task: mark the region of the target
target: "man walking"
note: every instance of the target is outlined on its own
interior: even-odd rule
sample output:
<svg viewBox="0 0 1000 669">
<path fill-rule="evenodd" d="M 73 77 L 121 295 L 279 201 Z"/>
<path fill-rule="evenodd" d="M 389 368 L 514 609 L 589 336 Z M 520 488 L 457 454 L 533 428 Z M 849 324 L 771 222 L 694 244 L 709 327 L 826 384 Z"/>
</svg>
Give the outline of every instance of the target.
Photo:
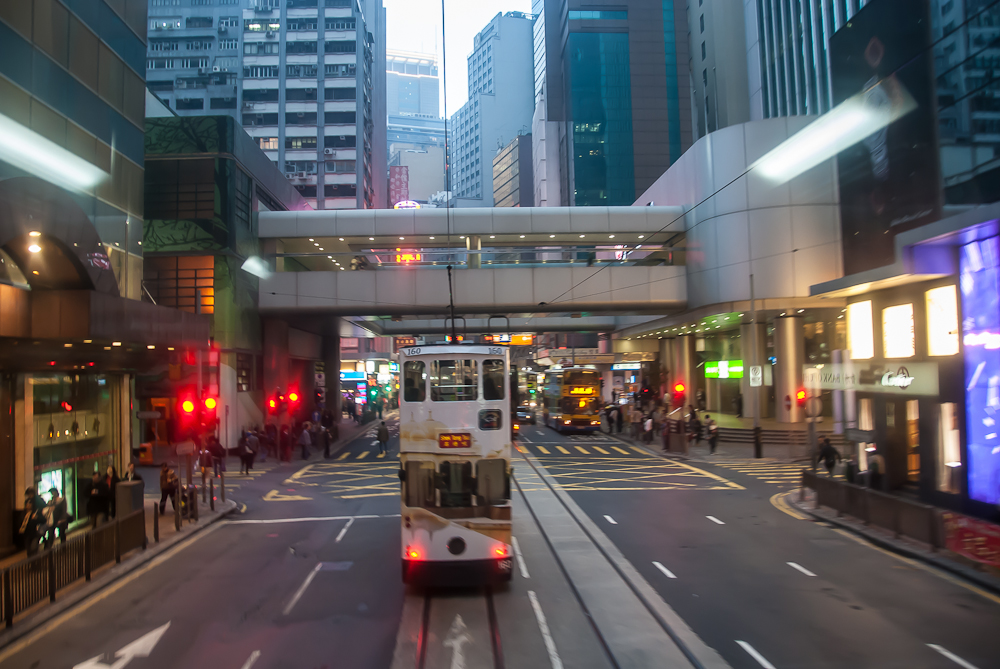
<svg viewBox="0 0 1000 669">
<path fill-rule="evenodd" d="M 166 504 L 166 499 L 170 499 L 172 508 L 176 508 L 176 504 L 174 495 L 177 490 L 179 481 L 174 471 L 169 468 L 167 462 L 161 464 L 160 481 L 161 498 L 159 504 L 159 514 L 164 516 Z"/>
<path fill-rule="evenodd" d="M 301 431 L 299 435 L 298 442 L 301 448 L 302 459 L 309 459 L 309 448 L 312 444 L 312 440 L 309 428 L 309 422 L 304 422 L 301 428 Z"/>
<path fill-rule="evenodd" d="M 387 443 L 389 439 L 389 433 L 386 425 L 384 421 L 382 421 L 377 432 L 377 438 L 379 445 L 380 454 L 383 454 L 387 452 Z"/>
<path fill-rule="evenodd" d="M 714 455 L 716 451 L 718 434 L 718 427 L 716 422 L 711 418 L 709 414 L 705 414 L 705 428 L 706 430 L 710 448 L 710 454 Z"/>
<path fill-rule="evenodd" d="M 819 453 L 819 458 L 823 463 L 827 470 L 828 476 L 832 477 L 835 464 L 842 459 L 838 450 L 832 446 L 829 438 L 823 438 L 822 443 L 822 447 Z"/>
</svg>

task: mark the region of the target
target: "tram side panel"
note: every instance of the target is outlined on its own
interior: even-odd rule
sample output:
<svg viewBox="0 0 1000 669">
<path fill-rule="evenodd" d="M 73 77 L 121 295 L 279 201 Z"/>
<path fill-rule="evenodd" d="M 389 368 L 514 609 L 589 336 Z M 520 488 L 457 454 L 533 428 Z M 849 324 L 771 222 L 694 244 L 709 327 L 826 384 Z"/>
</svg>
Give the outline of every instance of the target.
<svg viewBox="0 0 1000 669">
<path fill-rule="evenodd" d="M 499 347 L 462 347 L 421 347 L 401 350 L 401 368 L 404 386 L 400 403 L 401 555 L 403 582 L 434 586 L 460 586 L 509 581 L 512 571 L 510 496 L 510 393 L 507 350 Z"/>
</svg>

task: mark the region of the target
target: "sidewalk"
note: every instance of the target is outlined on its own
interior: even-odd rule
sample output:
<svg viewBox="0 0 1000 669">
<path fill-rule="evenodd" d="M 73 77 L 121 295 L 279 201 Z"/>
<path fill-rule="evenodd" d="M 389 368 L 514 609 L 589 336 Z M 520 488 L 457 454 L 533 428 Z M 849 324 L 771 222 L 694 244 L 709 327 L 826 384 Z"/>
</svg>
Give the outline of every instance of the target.
<svg viewBox="0 0 1000 669">
<path fill-rule="evenodd" d="M 821 507 L 817 508 L 815 502 L 815 492 L 809 489 L 799 489 L 792 492 L 785 500 L 790 506 L 816 520 L 828 523 L 862 537 L 874 545 L 906 557 L 918 560 L 961 577 L 993 593 L 1000 594 L 1000 575 L 994 575 L 978 564 L 954 554 L 946 549 L 933 550 L 926 544 L 904 537 L 896 538 L 892 532 L 870 525 L 866 525 L 861 521 L 845 515 L 838 516 L 836 511 Z"/>
<path fill-rule="evenodd" d="M 651 444 L 629 437 L 628 427 L 623 425 L 622 433 L 608 433 L 602 424 L 602 434 L 612 437 L 630 446 L 644 447 L 667 457 L 677 458 L 702 463 L 714 463 L 738 460 L 754 459 L 753 444 L 719 441 L 717 446 L 716 453 L 712 456 L 707 440 L 702 440 L 699 445 L 689 442 L 687 453 L 669 452 L 663 450 L 662 434 L 657 434 Z M 763 462 L 799 462 L 804 460 L 790 455 L 786 444 L 772 444 L 764 443 L 762 450 L 764 457 L 756 460 Z"/>
<path fill-rule="evenodd" d="M 181 531 L 176 531 L 174 523 L 174 517 L 168 502 L 166 515 L 159 516 L 159 542 L 154 542 L 153 523 L 153 513 L 158 512 L 155 500 L 145 499 L 147 548 L 134 550 L 123 557 L 120 564 L 111 563 L 95 570 L 89 582 L 81 578 L 58 591 L 55 602 L 51 603 L 46 599 L 18 615 L 12 628 L 0 631 L 0 648 L 8 646 L 77 604 L 106 588 L 233 512 L 237 505 L 231 500 L 226 502 L 216 501 L 216 510 L 212 511 L 207 503 L 203 504 L 199 495 L 199 519 L 195 522 L 182 518 Z M 9 558 L 0 567 L 9 566 Z M 22 560 L 25 555 L 23 551 L 19 555 Z M 74 536 L 82 531 L 67 535 Z"/>
</svg>

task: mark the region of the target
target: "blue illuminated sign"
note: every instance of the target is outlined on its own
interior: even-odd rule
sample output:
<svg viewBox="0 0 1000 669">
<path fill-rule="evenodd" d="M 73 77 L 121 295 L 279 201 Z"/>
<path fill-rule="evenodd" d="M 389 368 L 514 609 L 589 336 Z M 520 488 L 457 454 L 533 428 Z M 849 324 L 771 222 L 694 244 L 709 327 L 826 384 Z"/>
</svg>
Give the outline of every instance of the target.
<svg viewBox="0 0 1000 669">
<path fill-rule="evenodd" d="M 365 372 L 352 371 L 341 371 L 340 376 L 341 380 L 366 380 L 367 378 Z"/>
<path fill-rule="evenodd" d="M 964 350 L 966 399 L 968 487 L 970 498 L 992 504 L 1000 503 L 1000 426 L 997 421 L 1000 417 L 1000 302 L 998 298 L 998 278 L 1000 274 L 1000 238 L 994 237 L 964 245 L 960 257 L 962 306 L 963 315 L 962 326 Z"/>
</svg>

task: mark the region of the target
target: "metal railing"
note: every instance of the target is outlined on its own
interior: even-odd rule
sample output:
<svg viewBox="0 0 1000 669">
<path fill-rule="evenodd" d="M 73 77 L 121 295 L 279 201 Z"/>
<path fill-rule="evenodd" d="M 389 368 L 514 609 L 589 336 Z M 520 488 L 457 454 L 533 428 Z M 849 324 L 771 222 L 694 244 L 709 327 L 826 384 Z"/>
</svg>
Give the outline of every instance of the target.
<svg viewBox="0 0 1000 669">
<path fill-rule="evenodd" d="M 94 570 L 112 562 L 121 562 L 121 556 L 133 550 L 146 547 L 145 524 L 145 509 L 138 509 L 131 513 L 81 535 L 55 545 L 39 554 L 11 565 L 0 572 L 0 608 L 6 627 L 11 627 L 16 616 L 48 598 L 51 603 L 55 601 L 57 592 L 82 578 L 89 581 Z"/>
<path fill-rule="evenodd" d="M 862 521 L 865 525 L 874 526 L 892 532 L 896 538 L 904 537 L 922 542 L 935 550 L 944 546 L 945 537 L 942 519 L 936 508 L 896 496 L 830 478 L 806 470 L 802 471 L 802 487 L 814 490 L 816 508 L 822 506 L 835 510 L 838 516 L 847 515 Z"/>
</svg>

